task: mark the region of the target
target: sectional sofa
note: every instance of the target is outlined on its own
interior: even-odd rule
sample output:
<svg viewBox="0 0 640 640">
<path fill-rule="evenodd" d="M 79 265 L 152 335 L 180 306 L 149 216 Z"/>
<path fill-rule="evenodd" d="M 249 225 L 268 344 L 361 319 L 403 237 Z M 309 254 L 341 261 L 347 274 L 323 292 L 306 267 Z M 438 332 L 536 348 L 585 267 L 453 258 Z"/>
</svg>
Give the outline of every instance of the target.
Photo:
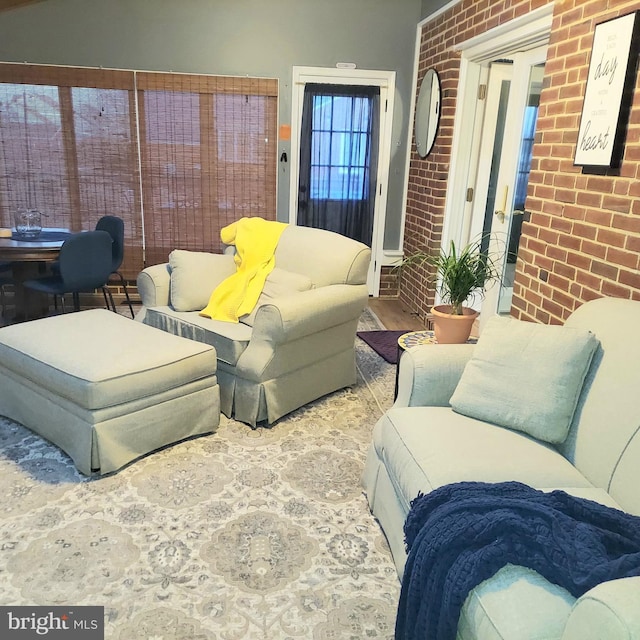
<svg viewBox="0 0 640 640">
<path fill-rule="evenodd" d="M 517 481 L 546 492 L 556 489 L 639 516 L 640 504 L 640 301 L 604 298 L 582 304 L 562 326 L 549 326 L 504 319 L 486 327 L 477 345 L 435 345 L 414 347 L 401 357 L 398 398 L 376 426 L 362 481 L 371 509 L 386 534 L 401 579 L 406 561 L 403 526 L 414 497 L 451 484 L 469 481 L 492 483 Z M 539 639 L 586 640 L 640 639 L 640 576 L 604 582 L 576 599 L 566 590 L 549 582 L 530 568 L 509 564 L 470 592 L 462 608 L 457 628 L 457 640 Z"/>
</svg>

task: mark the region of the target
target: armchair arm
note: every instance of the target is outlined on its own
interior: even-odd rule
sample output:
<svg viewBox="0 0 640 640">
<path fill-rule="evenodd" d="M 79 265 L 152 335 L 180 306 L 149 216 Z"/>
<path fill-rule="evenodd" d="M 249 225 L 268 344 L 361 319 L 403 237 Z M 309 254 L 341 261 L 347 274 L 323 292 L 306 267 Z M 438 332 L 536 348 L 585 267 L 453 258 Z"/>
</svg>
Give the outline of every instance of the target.
<svg viewBox="0 0 640 640">
<path fill-rule="evenodd" d="M 579 598 L 575 603 L 573 607 L 562 636 L 562 640 L 596 640 L 602 638 L 615 638 L 632 640 L 640 637 L 640 577 L 631 577 L 609 581 L 598 585 Z"/>
<path fill-rule="evenodd" d="M 409 406 L 448 406 L 451 397 L 457 385 L 465 365 L 471 357 L 475 344 L 439 344 L 437 345 L 419 345 L 408 350 L 401 355 L 399 366 L 398 383 L 398 393 L 394 406 L 404 407 Z"/>
<path fill-rule="evenodd" d="M 368 295 L 366 285 L 330 285 L 285 296 L 262 306 L 257 312 L 253 327 L 253 339 L 266 340 L 276 343 L 289 342 L 350 321 L 356 321 L 367 307 Z"/>
<path fill-rule="evenodd" d="M 143 307 L 148 308 L 148 307 L 163 306 L 169 305 L 170 295 L 170 274 L 168 262 L 162 264 L 154 265 L 146 268 L 138 274 L 137 281 L 137 288 L 142 301 Z"/>
<path fill-rule="evenodd" d="M 238 360 L 236 370 L 239 375 L 247 379 L 257 381 L 280 376 L 286 372 L 295 371 L 315 362 L 319 362 L 333 354 L 353 349 L 358 319 L 367 305 L 368 295 L 366 285 L 332 285 L 285 296 L 260 307 L 255 318 L 250 343 Z"/>
</svg>

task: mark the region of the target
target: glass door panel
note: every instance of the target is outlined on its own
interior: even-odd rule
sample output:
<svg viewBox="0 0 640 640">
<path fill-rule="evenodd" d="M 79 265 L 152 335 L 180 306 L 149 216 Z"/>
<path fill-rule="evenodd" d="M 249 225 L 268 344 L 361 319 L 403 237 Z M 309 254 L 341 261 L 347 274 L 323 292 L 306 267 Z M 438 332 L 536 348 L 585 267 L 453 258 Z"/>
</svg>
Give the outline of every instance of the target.
<svg viewBox="0 0 640 640">
<path fill-rule="evenodd" d="M 528 96 L 520 138 L 520 146 L 515 179 L 514 194 L 512 210 L 507 222 L 508 226 L 506 237 L 505 256 L 498 303 L 498 313 L 505 314 L 509 313 L 512 301 L 516 262 L 523 222 L 528 215 L 525 208 L 529 176 L 531 166 L 535 129 L 537 120 L 544 69 L 544 64 L 537 64 L 531 68 L 528 91 Z"/>
<path fill-rule="evenodd" d="M 488 250 L 490 235 L 492 230 L 494 210 L 496 209 L 496 202 L 498 186 L 498 176 L 503 146 L 508 102 L 511 83 L 511 79 L 504 78 L 502 72 L 498 80 L 500 84 L 497 94 L 497 108 L 495 132 L 493 142 L 493 150 L 490 168 L 487 195 L 484 211 L 481 246 L 483 251 Z M 512 67 L 508 67 L 508 72 L 510 77 Z"/>
<path fill-rule="evenodd" d="M 498 177 L 503 149 L 504 136 L 513 65 L 509 62 L 492 63 L 490 66 L 484 110 L 479 155 L 481 159 L 478 167 L 474 189 L 474 200 L 470 233 L 470 239 L 475 240 L 481 237 L 485 240 L 483 247 L 486 251 L 489 236 L 492 227 L 497 193 Z M 491 158 L 490 162 L 485 160 Z"/>
</svg>

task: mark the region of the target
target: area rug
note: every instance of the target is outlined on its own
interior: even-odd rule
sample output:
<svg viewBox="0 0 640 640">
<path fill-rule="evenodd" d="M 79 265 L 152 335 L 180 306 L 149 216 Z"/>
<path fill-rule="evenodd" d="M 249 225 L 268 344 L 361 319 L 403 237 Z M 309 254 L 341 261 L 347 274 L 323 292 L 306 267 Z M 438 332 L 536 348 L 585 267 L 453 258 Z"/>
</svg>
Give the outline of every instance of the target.
<svg viewBox="0 0 640 640">
<path fill-rule="evenodd" d="M 393 638 L 399 583 L 386 540 L 370 512 L 360 486 L 360 478 L 374 423 L 393 400 L 394 369 L 361 341 L 357 341 L 358 382 L 354 387 L 336 392 L 285 417 L 270 428 L 256 429 L 225 418 L 215 434 L 186 441 L 140 460 L 110 477 L 88 479 L 78 473 L 66 454 L 14 422 L 0 417 L 0 491 L 4 497 L 0 507 L 0 605 L 101 605 L 105 607 L 105 638 L 117 640 L 147 639 L 182 640 Z M 379 330 L 374 318 L 364 314 L 360 329 Z"/>
<path fill-rule="evenodd" d="M 398 360 L 398 338 L 411 330 L 407 329 L 402 331 L 381 330 L 365 331 L 358 331 L 356 335 L 365 342 L 378 354 L 387 362 L 391 364 L 397 364 Z"/>
</svg>

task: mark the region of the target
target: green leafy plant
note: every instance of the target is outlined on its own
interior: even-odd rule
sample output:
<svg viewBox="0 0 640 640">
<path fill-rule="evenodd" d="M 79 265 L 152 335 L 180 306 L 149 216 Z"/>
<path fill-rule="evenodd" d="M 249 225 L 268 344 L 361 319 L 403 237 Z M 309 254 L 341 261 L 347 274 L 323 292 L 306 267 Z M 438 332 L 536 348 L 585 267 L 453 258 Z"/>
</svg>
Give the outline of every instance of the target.
<svg viewBox="0 0 640 640">
<path fill-rule="evenodd" d="M 456 315 L 462 315 L 462 308 L 465 302 L 475 293 L 483 296 L 491 283 L 501 279 L 493 257 L 483 249 L 481 240 L 467 244 L 459 251 L 452 240 L 447 251 L 443 249 L 436 253 L 419 252 L 405 258 L 398 267 L 402 269 L 411 266 L 429 265 L 435 269 L 436 289 L 443 303 L 451 306 L 451 314 Z"/>
</svg>

